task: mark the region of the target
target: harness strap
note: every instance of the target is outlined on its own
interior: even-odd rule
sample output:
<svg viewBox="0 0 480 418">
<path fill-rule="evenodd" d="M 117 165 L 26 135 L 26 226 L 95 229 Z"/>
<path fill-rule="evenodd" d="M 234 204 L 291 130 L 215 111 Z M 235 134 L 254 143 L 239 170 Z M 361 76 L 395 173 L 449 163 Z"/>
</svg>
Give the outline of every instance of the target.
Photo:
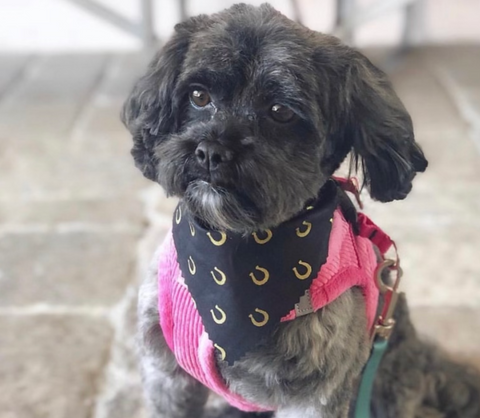
<svg viewBox="0 0 480 418">
<path fill-rule="evenodd" d="M 388 347 L 388 340 L 395 325 L 393 315 L 399 294 L 398 287 L 402 273 L 397 250 L 395 243 L 386 233 L 362 213 L 358 213 L 357 219 L 359 235 L 370 240 L 379 250 L 384 260 L 378 266 L 375 276 L 376 284 L 384 298 L 384 304 L 373 328 L 371 337 L 372 345 L 370 356 L 363 370 L 356 401 L 354 418 L 370 418 L 372 393 L 375 377 L 382 359 Z M 333 177 L 344 191 L 349 192 L 353 194 L 360 208 L 364 207 L 361 202 L 358 181 L 354 178 L 343 178 Z M 384 268 L 396 270 L 397 274 L 392 287 L 382 282 L 382 272 Z M 392 245 L 395 250 L 397 260 L 388 260 L 384 258 L 386 253 Z"/>
</svg>

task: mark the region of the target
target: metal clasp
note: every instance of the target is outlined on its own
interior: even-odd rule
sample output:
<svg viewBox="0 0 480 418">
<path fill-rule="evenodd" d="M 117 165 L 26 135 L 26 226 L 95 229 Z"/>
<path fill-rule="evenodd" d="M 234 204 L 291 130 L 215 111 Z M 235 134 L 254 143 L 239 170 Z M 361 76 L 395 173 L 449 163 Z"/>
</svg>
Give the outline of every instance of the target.
<svg viewBox="0 0 480 418">
<path fill-rule="evenodd" d="M 382 310 L 373 327 L 371 338 L 372 342 L 377 337 L 383 338 L 384 340 L 388 340 L 392 332 L 395 325 L 395 320 L 393 316 L 400 292 L 399 293 L 398 289 L 403 272 L 398 262 L 390 259 L 386 259 L 377 268 L 375 274 L 376 284 L 380 292 L 384 298 L 384 302 Z M 385 284 L 382 279 L 382 273 L 387 268 L 397 273 L 392 286 L 390 286 Z"/>
</svg>

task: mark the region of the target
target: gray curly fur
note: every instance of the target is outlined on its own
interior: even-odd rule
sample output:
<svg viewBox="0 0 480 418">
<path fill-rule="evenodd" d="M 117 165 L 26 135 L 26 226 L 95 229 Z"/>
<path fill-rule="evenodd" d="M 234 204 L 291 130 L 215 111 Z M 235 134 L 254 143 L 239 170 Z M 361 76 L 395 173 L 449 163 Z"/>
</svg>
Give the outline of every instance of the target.
<svg viewBox="0 0 480 418">
<path fill-rule="evenodd" d="M 279 224 L 298 212 L 317 192 L 351 151 L 363 173 L 370 193 L 376 200 L 385 201 L 405 198 L 410 191 L 415 174 L 425 170 L 427 163 L 420 148 L 415 142 L 410 117 L 384 75 L 363 56 L 332 37 L 314 32 L 289 20 L 267 5 L 258 7 L 238 5 L 213 16 L 199 16 L 177 26 L 175 34 L 155 58 L 125 104 L 122 117 L 134 140 L 132 155 L 145 176 L 160 183 L 169 194 L 180 197 L 194 215 L 211 226 L 245 233 Z M 353 288 L 316 313 L 280 325 L 268 343 L 229 367 L 218 359 L 219 370 L 232 391 L 255 403 L 276 405 L 275 418 L 346 418 L 350 416 L 361 372 L 369 355 L 364 300 L 359 290 Z M 437 348 L 420 340 L 411 323 L 405 298 L 401 297 L 395 314 L 397 325 L 375 381 L 372 411 L 373 418 L 480 418 L 480 376 L 475 370 L 452 361 Z M 159 323 L 156 261 L 154 257 L 154 264 L 139 293 L 139 354 L 146 397 L 151 418 L 242 418 L 267 417 L 273 414 L 246 414 L 231 408 L 220 411 L 203 411 L 209 392 L 180 368 L 165 342 Z M 233 162 L 207 174 L 200 169 L 194 157 L 195 150 L 202 141 L 222 143 L 235 156 Z M 188 95 L 192 85 L 200 83 L 211 92 L 213 104 L 200 110 L 189 105 Z M 271 120 L 266 109 L 273 104 L 280 100 L 297 114 L 291 123 L 279 124 Z"/>
</svg>

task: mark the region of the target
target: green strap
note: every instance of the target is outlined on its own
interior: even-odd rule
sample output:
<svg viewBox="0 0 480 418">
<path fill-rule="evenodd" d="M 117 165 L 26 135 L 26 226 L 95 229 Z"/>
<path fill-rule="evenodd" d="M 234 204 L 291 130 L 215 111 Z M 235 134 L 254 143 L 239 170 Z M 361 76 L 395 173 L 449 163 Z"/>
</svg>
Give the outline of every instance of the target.
<svg viewBox="0 0 480 418">
<path fill-rule="evenodd" d="M 377 370 L 388 345 L 388 340 L 384 339 L 378 339 L 374 341 L 372 351 L 369 359 L 364 369 L 361 380 L 357 398 L 354 418 L 370 418 L 370 410 L 372 390 Z"/>
</svg>

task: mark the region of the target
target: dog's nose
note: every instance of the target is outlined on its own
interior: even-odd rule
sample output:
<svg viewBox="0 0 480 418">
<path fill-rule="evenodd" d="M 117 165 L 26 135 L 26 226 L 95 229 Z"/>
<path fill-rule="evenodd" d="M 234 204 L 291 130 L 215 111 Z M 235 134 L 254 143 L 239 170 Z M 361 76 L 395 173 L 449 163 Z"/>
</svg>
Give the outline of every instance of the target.
<svg viewBox="0 0 480 418">
<path fill-rule="evenodd" d="M 221 144 L 216 142 L 206 141 L 202 141 L 197 147 L 195 152 L 196 158 L 199 164 L 206 169 L 211 170 L 218 168 L 219 165 L 229 162 L 233 159 L 233 152 Z"/>
</svg>

